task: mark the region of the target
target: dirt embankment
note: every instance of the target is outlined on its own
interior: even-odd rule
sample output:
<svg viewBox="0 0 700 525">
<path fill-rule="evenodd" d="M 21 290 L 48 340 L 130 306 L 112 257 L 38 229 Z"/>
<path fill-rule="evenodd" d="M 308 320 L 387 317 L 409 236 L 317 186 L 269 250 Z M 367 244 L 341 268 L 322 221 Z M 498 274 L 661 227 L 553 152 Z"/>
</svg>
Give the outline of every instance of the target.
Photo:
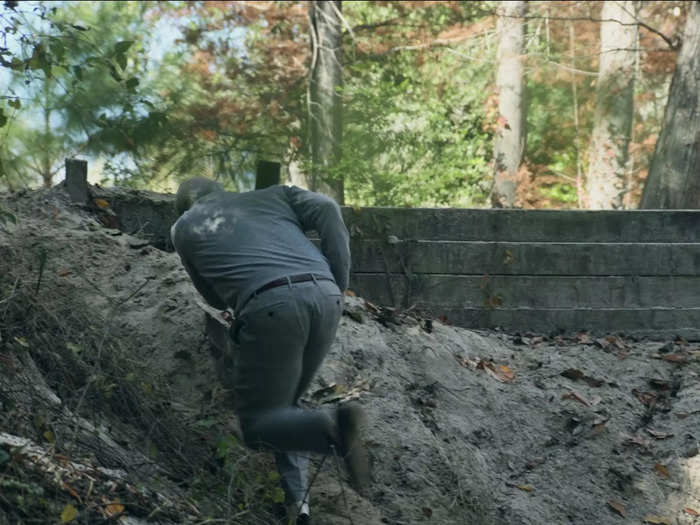
<svg viewBox="0 0 700 525">
<path fill-rule="evenodd" d="M 369 413 L 367 440 L 374 468 L 372 487 L 364 498 L 351 492 L 331 457 L 322 464 L 311 491 L 313 523 L 464 524 L 700 524 L 700 345 L 683 341 L 636 341 L 619 335 L 595 340 L 584 334 L 564 338 L 475 332 L 380 309 L 356 297 L 348 297 L 345 315 L 331 353 L 308 396 L 309 404 L 328 405 L 356 397 Z M 99 206 L 89 210 L 68 204 L 60 190 L 5 196 L 0 203 L 18 219 L 0 232 L 0 523 L 273 523 L 280 491 L 268 454 L 251 453 L 240 446 L 225 389 L 219 384 L 198 298 L 174 254 L 159 251 L 145 241 L 102 226 Z"/>
</svg>

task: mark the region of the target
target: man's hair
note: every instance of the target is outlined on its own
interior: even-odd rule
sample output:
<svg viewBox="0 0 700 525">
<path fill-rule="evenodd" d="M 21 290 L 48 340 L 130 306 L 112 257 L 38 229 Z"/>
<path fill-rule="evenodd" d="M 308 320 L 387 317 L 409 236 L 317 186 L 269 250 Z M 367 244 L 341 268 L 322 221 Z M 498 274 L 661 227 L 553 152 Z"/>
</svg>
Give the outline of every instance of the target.
<svg viewBox="0 0 700 525">
<path fill-rule="evenodd" d="M 175 205 L 177 216 L 181 215 L 186 211 L 199 199 L 210 193 L 223 191 L 223 186 L 219 183 L 203 177 L 196 177 L 183 182 L 179 187 L 176 196 Z"/>
</svg>

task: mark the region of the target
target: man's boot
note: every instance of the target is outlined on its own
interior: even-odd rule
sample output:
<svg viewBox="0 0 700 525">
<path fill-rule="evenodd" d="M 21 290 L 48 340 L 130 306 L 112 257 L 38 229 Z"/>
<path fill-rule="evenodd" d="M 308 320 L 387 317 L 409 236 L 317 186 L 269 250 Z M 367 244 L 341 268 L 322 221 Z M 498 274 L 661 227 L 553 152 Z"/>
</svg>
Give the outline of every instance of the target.
<svg viewBox="0 0 700 525">
<path fill-rule="evenodd" d="M 340 447 L 339 454 L 343 459 L 353 486 L 359 492 L 369 485 L 370 478 L 369 457 L 366 449 L 360 438 L 360 431 L 365 422 L 364 412 L 358 404 L 349 403 L 339 407 L 336 414 Z"/>
</svg>

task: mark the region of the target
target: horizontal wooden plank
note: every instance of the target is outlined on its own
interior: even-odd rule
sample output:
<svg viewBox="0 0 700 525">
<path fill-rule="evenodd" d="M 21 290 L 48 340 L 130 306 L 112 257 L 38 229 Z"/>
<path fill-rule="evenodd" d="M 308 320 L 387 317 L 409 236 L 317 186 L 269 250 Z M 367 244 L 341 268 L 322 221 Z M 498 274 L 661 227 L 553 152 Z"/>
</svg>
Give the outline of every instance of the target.
<svg viewBox="0 0 700 525">
<path fill-rule="evenodd" d="M 416 273 L 409 278 L 403 275 L 376 273 L 352 273 L 350 287 L 357 294 L 383 305 L 430 307 L 511 308 L 648 308 L 672 306 L 676 308 L 700 308 L 700 277 L 635 276 L 615 277 L 510 276 L 506 275 L 488 276 L 421 275 Z"/>
<path fill-rule="evenodd" d="M 700 210 L 627 210 L 623 211 L 607 210 L 600 211 L 582 210 L 515 210 L 493 209 L 421 209 L 372 207 L 355 209 L 346 207 L 343 211 L 344 218 L 352 235 L 356 237 L 385 239 L 390 234 L 400 239 L 421 240 L 480 240 L 485 241 L 558 242 L 700 242 Z"/>
<path fill-rule="evenodd" d="M 700 309 L 498 309 L 436 308 L 428 312 L 437 319 L 443 316 L 449 324 L 475 329 L 502 329 L 507 332 L 533 332 L 540 333 L 588 331 L 595 334 L 610 333 L 623 333 L 641 335 L 659 339 L 672 337 L 679 335 L 689 340 L 700 340 Z"/>
<path fill-rule="evenodd" d="M 353 240 L 351 246 L 353 271 L 363 273 L 388 271 L 394 273 L 459 274 L 470 275 L 497 274 L 520 275 L 577 275 L 582 276 L 611 275 L 700 275 L 700 243 L 686 244 L 672 243 L 519 243 L 497 242 L 434 242 L 422 241 L 391 244 L 379 241 L 363 240 Z"/>
</svg>

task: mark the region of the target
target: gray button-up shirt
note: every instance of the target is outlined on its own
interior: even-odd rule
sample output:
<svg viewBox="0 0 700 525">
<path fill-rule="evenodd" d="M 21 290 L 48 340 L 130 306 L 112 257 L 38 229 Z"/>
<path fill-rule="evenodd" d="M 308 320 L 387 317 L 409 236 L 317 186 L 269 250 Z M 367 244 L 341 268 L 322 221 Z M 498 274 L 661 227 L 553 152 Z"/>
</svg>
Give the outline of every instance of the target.
<svg viewBox="0 0 700 525">
<path fill-rule="evenodd" d="M 268 282 L 291 275 L 309 273 L 333 279 L 342 291 L 348 286 L 350 263 L 349 235 L 336 202 L 328 197 L 296 187 L 272 186 L 265 189 L 243 193 L 215 192 L 201 198 L 175 222 L 171 229 L 172 242 L 196 288 L 211 306 L 221 309 L 231 306 L 236 313 L 251 294 Z M 321 241 L 321 251 L 303 232 L 317 230 Z"/>
</svg>

